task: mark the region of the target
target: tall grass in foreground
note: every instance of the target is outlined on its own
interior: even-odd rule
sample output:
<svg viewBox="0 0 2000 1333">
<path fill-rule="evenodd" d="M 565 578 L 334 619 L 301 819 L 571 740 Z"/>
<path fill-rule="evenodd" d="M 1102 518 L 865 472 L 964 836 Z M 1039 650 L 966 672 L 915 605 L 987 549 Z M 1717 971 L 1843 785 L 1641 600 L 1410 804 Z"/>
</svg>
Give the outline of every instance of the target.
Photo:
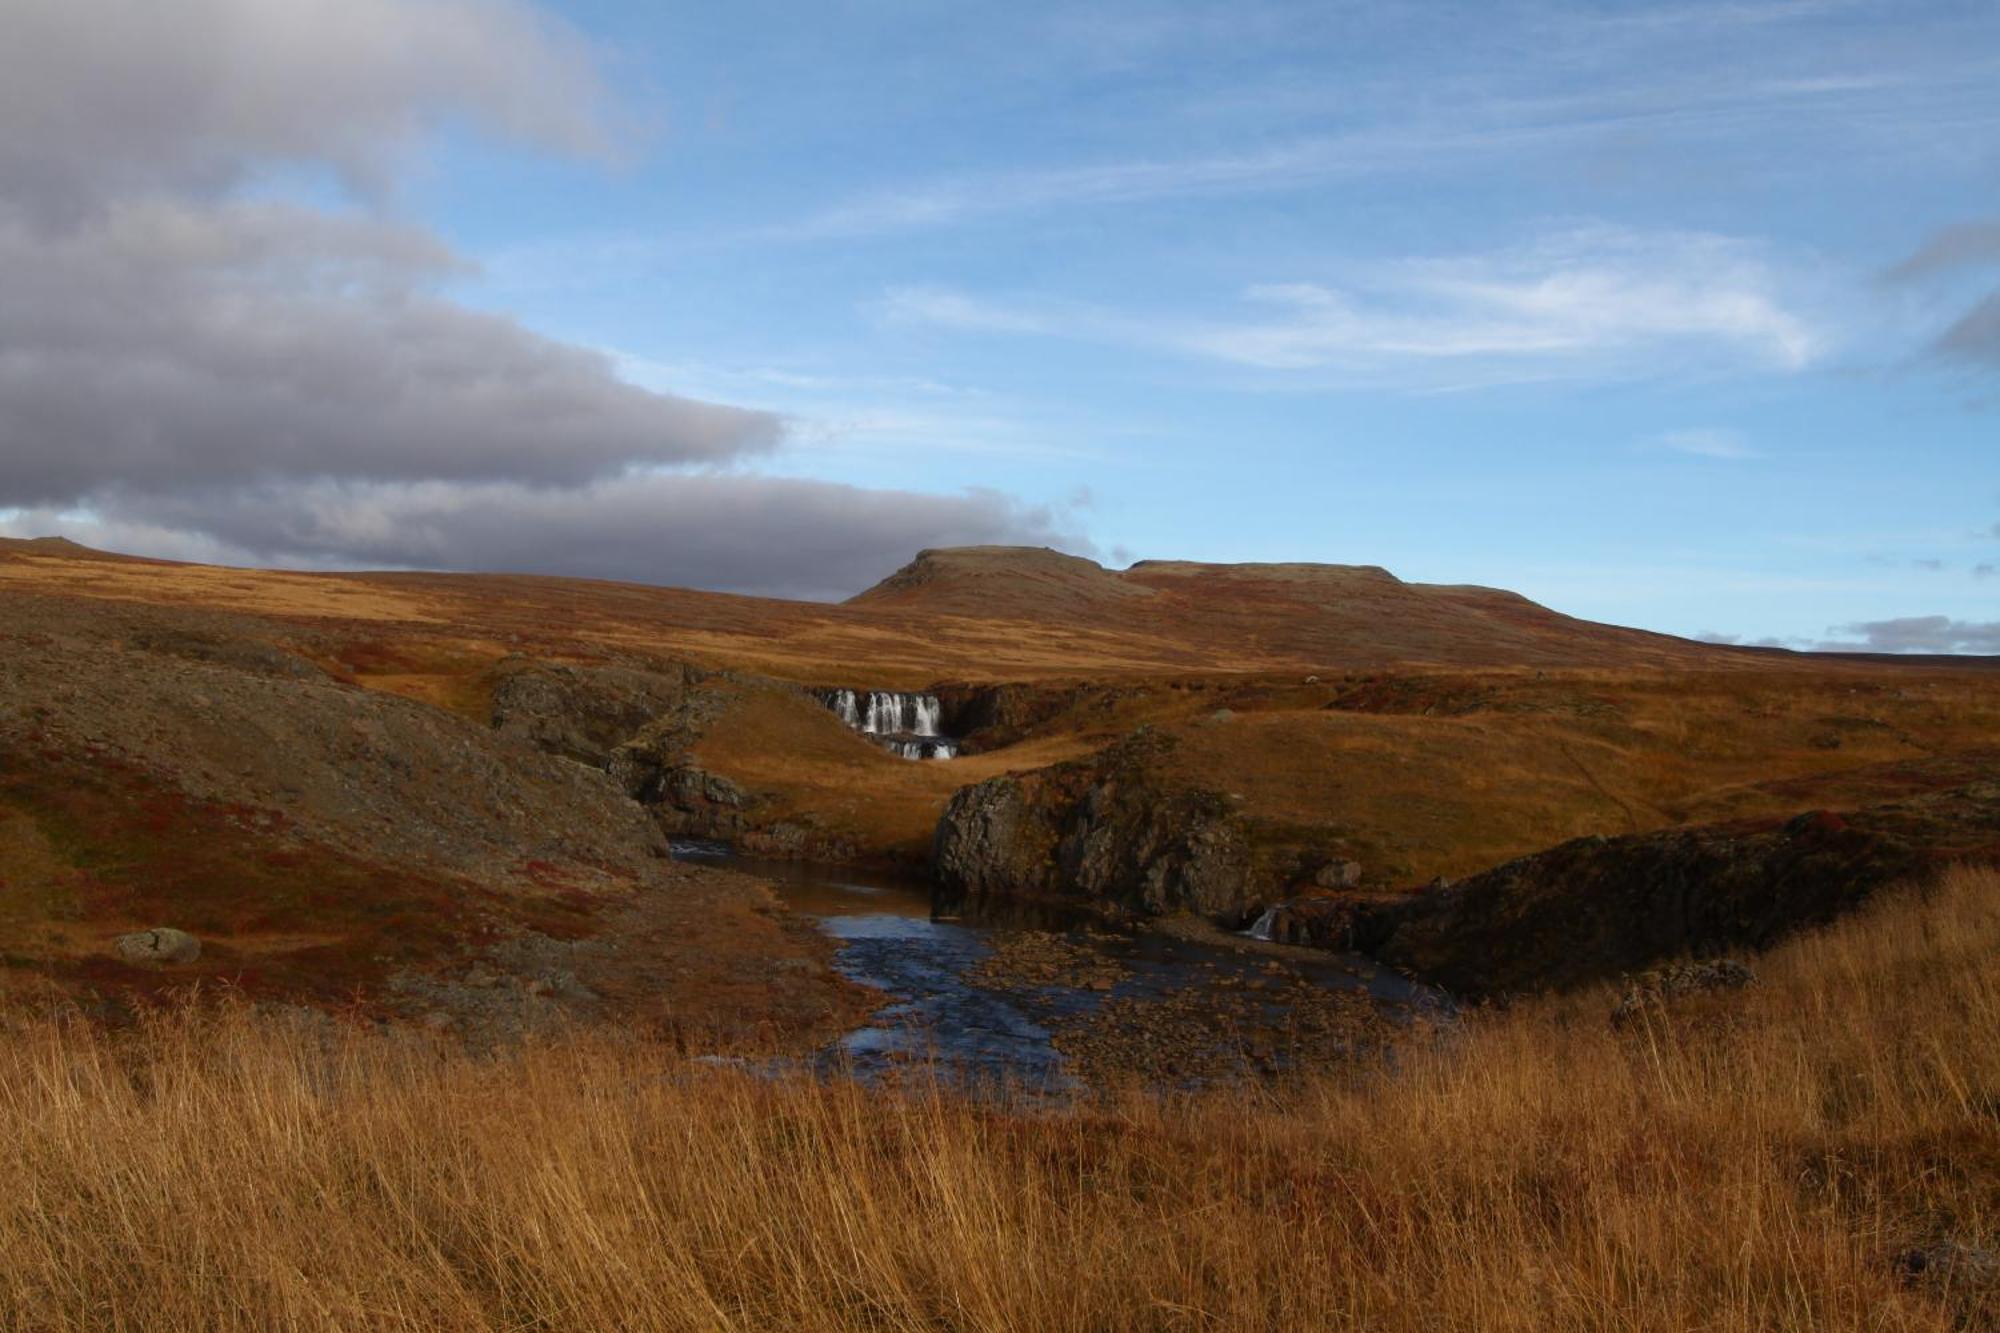
<svg viewBox="0 0 2000 1333">
<path fill-rule="evenodd" d="M 1687 1005 L 1642 1030 L 1610 1031 L 1603 992 L 1474 1017 L 1462 1031 L 1405 1050 L 1392 1067 L 1276 1093 L 1236 1092 L 1162 1104 L 1136 1096 L 1076 1110 L 1013 1114 L 946 1096 L 760 1080 L 698 1065 L 639 1042 L 591 1036 L 480 1060 L 423 1040 L 224 1012 L 166 1015 L 123 1037 L 39 1019 L 0 1036 L 0 1327 L 218 1329 L 1283 1329 L 1924 1328 L 1990 1325 L 1994 1294 L 1907 1285 L 1893 1256 L 1947 1238 L 1992 1247 L 2000 1234 L 2000 874 L 1966 871 L 1771 954 L 1754 989 Z"/>
</svg>

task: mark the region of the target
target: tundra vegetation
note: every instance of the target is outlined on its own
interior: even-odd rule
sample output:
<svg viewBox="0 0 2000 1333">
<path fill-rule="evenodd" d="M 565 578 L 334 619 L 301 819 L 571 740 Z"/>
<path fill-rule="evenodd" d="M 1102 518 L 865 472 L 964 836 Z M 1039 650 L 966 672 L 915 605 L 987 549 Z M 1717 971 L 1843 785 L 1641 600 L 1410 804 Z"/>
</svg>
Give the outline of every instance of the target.
<svg viewBox="0 0 2000 1333">
<path fill-rule="evenodd" d="M 0 1325 L 26 1329 L 1222 1329 L 1989 1328 L 2000 1315 L 2000 967 L 2000 875 L 1967 869 L 1897 894 L 1760 958 L 1756 985 L 1667 1004 L 1614 1027 L 1608 986 L 1471 1014 L 1460 1026 L 1412 1035 L 1388 1060 L 1286 1086 L 1164 1097 L 1130 1089 L 1066 1105 L 1010 1108 L 911 1078 L 896 1090 L 751 1074 L 692 1060 L 673 1046 L 596 1029 L 475 1055 L 443 1038 L 323 1019 L 262 1016 L 242 1004 L 165 1006 L 121 1032 L 61 1017 L 16 1017 L 0 1041 Z"/>
<path fill-rule="evenodd" d="M 1805 656 L 1703 645 L 1576 621 L 1494 589 L 1410 586 L 1374 568 L 1145 564 L 1120 573 L 1045 551 L 935 551 L 840 607 L 541 578 L 247 572 L 110 557 L 59 542 L 0 543 L 0 1329 L 323 1329 L 1994 1328 L 2000 1324 L 2000 698 L 1993 663 Z M 1159 1077 L 1145 1022 L 1065 1047 L 1090 1084 L 1061 1096 L 957 1081 L 921 1059 L 867 1082 L 827 1076 L 810 1060 L 882 1004 L 842 972 L 835 942 L 758 877 L 669 859 L 670 838 L 720 837 L 759 854 L 931 872 L 940 904 L 1089 922 L 1002 939 L 973 980 L 1014 995 L 1059 976 L 1098 996 L 1121 984 L 1095 939 L 1215 943 L 1255 919 L 1274 931 L 1227 1007 L 1167 1017 L 1258 1016 L 1350 946 L 1468 1002 L 1406 1023 L 1351 989 L 1317 1032 L 1324 1060 L 1263 1060 L 1218 1083 Z M 914 763 L 853 732 L 825 702 L 837 690 L 918 691 L 960 757 Z"/>
</svg>

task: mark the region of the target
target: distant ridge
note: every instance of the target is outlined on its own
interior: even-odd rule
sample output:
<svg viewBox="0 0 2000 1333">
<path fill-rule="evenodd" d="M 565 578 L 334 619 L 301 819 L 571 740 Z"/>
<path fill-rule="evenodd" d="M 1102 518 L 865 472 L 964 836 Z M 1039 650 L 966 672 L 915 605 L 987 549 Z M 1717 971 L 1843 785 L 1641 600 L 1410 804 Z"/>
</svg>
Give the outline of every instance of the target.
<svg viewBox="0 0 2000 1333">
<path fill-rule="evenodd" d="M 1293 563 L 1225 564 L 1151 560 L 1121 571 L 1048 548 L 985 546 L 926 550 L 882 582 L 842 604 L 826 604 L 559 576 L 420 572 L 292 572 L 189 564 L 102 553 L 61 538 L 0 539 L 0 587 L 23 592 L 41 587 L 100 598 L 175 603 L 314 619 L 446 625 L 506 642 L 668 643 L 693 660 L 814 682 L 849 679 L 863 663 L 877 684 L 919 687 L 938 681 L 1166 671 L 1301 672 L 1398 667 L 1780 669 L 1806 655 L 1702 643 L 1568 617 L 1511 592 L 1486 587 L 1408 583 L 1378 566 Z"/>
<path fill-rule="evenodd" d="M 39 536 L 31 538 L 0 538 L 0 553 L 48 556 L 75 559 L 156 564 L 173 563 L 96 549 L 60 536 Z"/>
<path fill-rule="evenodd" d="M 1412 584 L 1379 566 L 1300 563 L 1216 564 L 1148 559 L 1119 573 L 1087 559 L 1044 548 L 985 546 L 929 550 L 844 605 L 872 610 L 1015 620 L 1145 636 L 1226 660 L 1232 649 L 1259 659 L 1279 658 L 1341 667 L 1421 661 L 1460 665 L 1630 665 L 1742 661 L 1734 649 L 1567 617 L 1513 592 L 1477 586 Z"/>
<path fill-rule="evenodd" d="M 976 546 L 922 550 L 910 563 L 844 604 L 856 607 L 914 609 L 929 613 L 1043 619 L 1150 597 L 1153 592 L 1088 559 L 1041 547 Z"/>
</svg>

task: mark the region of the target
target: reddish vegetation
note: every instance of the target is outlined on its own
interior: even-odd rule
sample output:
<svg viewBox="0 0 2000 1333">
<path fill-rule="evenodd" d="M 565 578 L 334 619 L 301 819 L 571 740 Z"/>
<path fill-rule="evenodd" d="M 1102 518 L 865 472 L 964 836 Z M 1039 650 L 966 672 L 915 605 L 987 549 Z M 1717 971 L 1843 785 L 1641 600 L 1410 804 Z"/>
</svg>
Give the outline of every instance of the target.
<svg viewBox="0 0 2000 1333">
<path fill-rule="evenodd" d="M 496 896 L 467 880 L 365 860 L 338 849 L 292 840 L 283 812 L 198 801 L 151 780 L 132 765 L 111 759 L 46 758 L 27 766 L 0 756 L 0 865 L 8 866 L 6 915 L 15 947 L 27 954 L 48 950 L 51 976 L 78 984 L 152 992 L 201 980 L 227 984 L 255 996 L 290 995 L 337 1003 L 378 989 L 395 966 L 487 937 L 496 929 Z M 198 964 L 167 975 L 112 961 L 102 950 L 106 935 L 172 922 L 211 941 Z M 29 865 L 32 848 L 43 850 L 42 865 Z"/>
<path fill-rule="evenodd" d="M 296 879 L 320 866 L 322 843 L 353 859 L 332 880 L 355 880 L 378 861 L 400 868 L 342 901 L 407 900 L 419 915 L 471 882 L 503 904 L 508 920 L 565 938 L 587 932 L 620 881 L 618 846 L 645 861 L 607 791 L 577 791 L 574 766 L 535 769 L 491 730 L 496 682 L 524 661 L 649 673 L 666 698 L 696 701 L 670 756 L 748 794 L 733 827 L 769 849 L 918 862 L 952 793 L 972 782 L 1088 757 L 1142 725 L 1175 737 L 1151 780 L 1165 793 L 1211 791 L 1225 801 L 1274 893 L 1300 891 L 1330 855 L 1355 859 L 1375 892 L 1463 874 L 1573 838 L 1864 806 L 1975 781 L 2000 755 L 2000 701 L 1987 663 L 1933 665 L 1746 652 L 1578 621 L 1498 590 L 1404 584 L 1379 568 L 1288 565 L 1226 567 L 1150 562 L 1121 573 L 1050 552 L 996 549 L 932 552 L 842 607 L 576 580 L 429 574 L 306 575 L 103 558 L 62 543 L 0 543 L 0 596 L 24 611 L 3 634 L 23 662 L 63 652 L 104 699 L 152 697 L 151 670 L 173 662 L 172 688 L 90 751 L 148 759 L 148 778 L 185 797 L 286 812 L 293 826 L 232 829 L 246 870 L 198 892 L 229 902 L 293 901 L 259 876 Z M 846 731 L 795 685 L 928 688 L 947 680 L 948 709 L 971 732 L 971 754 L 950 764 L 905 763 Z M 65 664 L 43 672 L 13 724 L 51 706 L 83 736 L 106 703 L 61 701 Z M 358 944 L 340 979 L 371 973 Z M 104 686 L 131 665 L 130 688 Z M 564 816 L 537 813 L 560 794 Z"/>
</svg>

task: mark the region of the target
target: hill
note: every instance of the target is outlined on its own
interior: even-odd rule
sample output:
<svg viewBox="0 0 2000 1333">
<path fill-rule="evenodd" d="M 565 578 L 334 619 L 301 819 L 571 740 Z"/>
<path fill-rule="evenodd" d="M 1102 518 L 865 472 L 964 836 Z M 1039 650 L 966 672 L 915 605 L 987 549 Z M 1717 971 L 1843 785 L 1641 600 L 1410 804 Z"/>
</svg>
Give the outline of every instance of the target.
<svg viewBox="0 0 2000 1333">
<path fill-rule="evenodd" d="M 245 612 L 319 623 L 372 624 L 403 638 L 427 635 L 561 652 L 577 646 L 669 652 L 708 665 L 753 669 L 809 684 L 843 679 L 858 665 L 884 686 L 922 686 L 953 675 L 1003 681 L 1075 673 L 1131 675 L 1163 671 L 1302 671 L 1386 665 L 1627 667 L 1693 665 L 1761 670 L 1773 656 L 1577 620 L 1497 589 L 1407 584 L 1376 567 L 1143 563 L 1121 573 L 1048 550 L 988 547 L 922 552 L 911 564 L 842 605 L 804 603 L 653 586 L 530 576 L 405 573 L 304 573 L 105 558 L 71 543 L 0 541 L 0 588 Z"/>
<path fill-rule="evenodd" d="M 1580 621 L 1497 589 L 1409 584 L 1373 567 L 1143 563 L 1121 572 L 1050 551 L 933 550 L 843 606 L 528 575 L 291 572 L 108 558 L 62 542 L 0 542 L 0 906 L 12 944 L 0 992 L 45 980 L 81 992 L 148 981 L 104 962 L 117 931 L 191 921 L 212 945 L 201 971 L 261 994 L 370 995 L 383 1009 L 486 1025 L 495 1002 L 467 976 L 635 998 L 699 1024 L 721 1013 L 807 1038 L 854 1000 L 814 966 L 824 947 L 771 912 L 769 894 L 660 860 L 661 834 L 716 836 L 768 854 L 891 864 L 926 872 L 954 798 L 983 785 L 1006 797 L 962 808 L 1018 810 L 1011 841 L 987 839 L 961 871 L 985 893 L 1076 891 L 1035 849 L 1074 845 L 1102 902 L 1241 914 L 1340 885 L 1378 896 L 1479 872 L 1569 841 L 1869 807 L 1956 789 L 1992 773 L 2000 712 L 1989 664 L 1837 659 L 1722 648 Z M 842 726 L 815 690 L 928 690 L 963 756 L 948 763 L 907 762 Z M 1192 823 L 1230 852 L 1199 892 L 1184 884 Z M 616 937 L 653 939 L 652 953 L 608 951 Z"/>
<path fill-rule="evenodd" d="M 1460 666 L 1620 666 L 1747 663 L 1755 660 L 1730 649 L 1570 618 L 1510 592 L 1490 588 L 1406 583 L 1380 567 L 1298 563 L 1246 565 L 1144 560 L 1119 573 L 1074 556 L 1036 548 L 977 547 L 923 551 L 908 565 L 845 604 L 850 607 L 945 617 L 1002 619 L 1041 627 L 1087 627 L 1180 664 L 1242 669 L 1363 667 L 1418 663 Z"/>
</svg>

